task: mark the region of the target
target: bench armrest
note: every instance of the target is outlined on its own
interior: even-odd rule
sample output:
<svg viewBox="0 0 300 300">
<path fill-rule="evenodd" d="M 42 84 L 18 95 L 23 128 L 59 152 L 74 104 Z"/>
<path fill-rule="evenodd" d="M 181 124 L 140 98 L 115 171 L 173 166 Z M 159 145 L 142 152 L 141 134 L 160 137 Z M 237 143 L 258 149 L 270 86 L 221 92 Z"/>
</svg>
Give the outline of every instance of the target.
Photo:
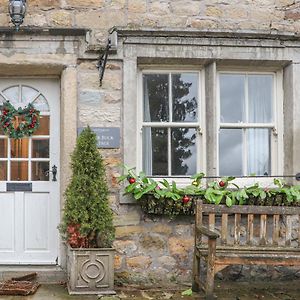
<svg viewBox="0 0 300 300">
<path fill-rule="evenodd" d="M 220 237 L 219 234 L 203 226 L 197 226 L 196 229 L 196 234 L 202 234 L 206 236 L 210 239 L 216 239 Z"/>
</svg>

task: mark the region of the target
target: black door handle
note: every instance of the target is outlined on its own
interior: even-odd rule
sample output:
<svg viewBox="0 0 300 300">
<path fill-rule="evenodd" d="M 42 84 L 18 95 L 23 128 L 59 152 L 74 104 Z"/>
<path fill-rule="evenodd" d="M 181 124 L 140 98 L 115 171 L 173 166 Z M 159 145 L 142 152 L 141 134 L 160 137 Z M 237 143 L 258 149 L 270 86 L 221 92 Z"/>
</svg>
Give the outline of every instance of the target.
<svg viewBox="0 0 300 300">
<path fill-rule="evenodd" d="M 52 173 L 52 181 L 57 181 L 57 177 L 56 179 L 57 173 L 57 167 L 58 166 L 54 165 L 52 166 L 52 170 L 47 170 L 45 173 L 46 176 L 49 176 L 49 173 Z"/>
</svg>

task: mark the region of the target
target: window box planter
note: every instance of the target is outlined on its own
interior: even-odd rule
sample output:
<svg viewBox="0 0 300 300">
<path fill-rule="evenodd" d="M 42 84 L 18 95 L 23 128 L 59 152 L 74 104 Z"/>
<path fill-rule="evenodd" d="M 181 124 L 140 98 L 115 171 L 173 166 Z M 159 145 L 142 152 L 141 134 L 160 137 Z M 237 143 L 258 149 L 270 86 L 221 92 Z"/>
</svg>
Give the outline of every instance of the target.
<svg viewBox="0 0 300 300">
<path fill-rule="evenodd" d="M 157 199 L 151 194 L 147 194 L 137 201 L 140 205 L 143 212 L 147 214 L 172 216 L 179 215 L 194 215 L 195 204 L 194 200 L 198 197 L 193 196 L 188 198 L 191 199 L 187 203 L 183 203 L 182 199 L 178 200 L 174 200 L 170 198 L 161 198 Z"/>
</svg>

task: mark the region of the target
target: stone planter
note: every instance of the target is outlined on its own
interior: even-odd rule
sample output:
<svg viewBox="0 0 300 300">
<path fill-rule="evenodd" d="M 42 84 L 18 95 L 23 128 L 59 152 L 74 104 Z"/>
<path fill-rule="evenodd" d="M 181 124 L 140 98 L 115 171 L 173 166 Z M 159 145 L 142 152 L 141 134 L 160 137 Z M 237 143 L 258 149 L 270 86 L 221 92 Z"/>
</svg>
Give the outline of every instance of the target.
<svg viewBox="0 0 300 300">
<path fill-rule="evenodd" d="M 110 295 L 115 294 L 114 287 L 114 249 L 110 248 L 102 248 L 104 249 L 96 248 L 72 248 L 68 246 L 67 255 L 68 286 L 69 295 L 84 294 L 93 294 Z"/>
</svg>

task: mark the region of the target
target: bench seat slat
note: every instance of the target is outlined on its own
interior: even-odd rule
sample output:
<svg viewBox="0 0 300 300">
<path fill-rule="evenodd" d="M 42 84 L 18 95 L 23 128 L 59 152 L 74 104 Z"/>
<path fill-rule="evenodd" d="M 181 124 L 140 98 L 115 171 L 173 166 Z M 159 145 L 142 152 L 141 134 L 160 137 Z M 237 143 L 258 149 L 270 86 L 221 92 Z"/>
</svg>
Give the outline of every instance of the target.
<svg viewBox="0 0 300 300">
<path fill-rule="evenodd" d="M 276 255 L 269 256 L 266 254 L 262 255 L 260 254 L 248 256 L 245 255 L 243 256 L 240 255 L 235 257 L 233 256 L 222 256 L 216 255 L 215 264 L 218 265 L 258 265 L 289 266 L 293 266 L 300 265 L 299 255 L 293 255 L 289 254 L 288 256 L 284 256 Z"/>
</svg>

